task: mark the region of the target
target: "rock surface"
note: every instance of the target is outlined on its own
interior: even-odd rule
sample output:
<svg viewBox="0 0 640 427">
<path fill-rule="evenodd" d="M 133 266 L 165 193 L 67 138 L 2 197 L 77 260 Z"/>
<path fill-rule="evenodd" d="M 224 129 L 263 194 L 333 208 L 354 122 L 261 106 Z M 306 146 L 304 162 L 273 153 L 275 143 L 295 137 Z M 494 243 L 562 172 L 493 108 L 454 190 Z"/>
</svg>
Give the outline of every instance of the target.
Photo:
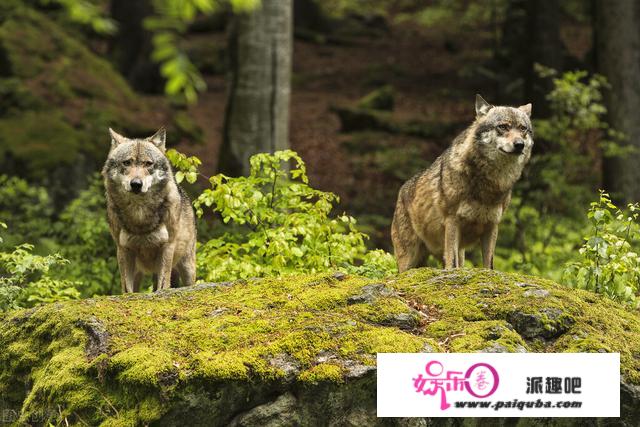
<svg viewBox="0 0 640 427">
<path fill-rule="evenodd" d="M 392 425 L 427 426 L 488 425 L 486 419 L 376 419 L 376 352 L 620 352 L 622 367 L 621 419 L 491 420 L 491 425 L 527 426 L 640 425 L 640 315 L 592 293 L 565 288 L 544 279 L 482 270 L 445 271 L 421 268 L 380 282 L 336 273 L 200 285 L 155 293 L 97 298 L 7 313 L 0 320 L 0 407 L 16 424 L 179 425 L 289 426 L 294 425 Z"/>
</svg>

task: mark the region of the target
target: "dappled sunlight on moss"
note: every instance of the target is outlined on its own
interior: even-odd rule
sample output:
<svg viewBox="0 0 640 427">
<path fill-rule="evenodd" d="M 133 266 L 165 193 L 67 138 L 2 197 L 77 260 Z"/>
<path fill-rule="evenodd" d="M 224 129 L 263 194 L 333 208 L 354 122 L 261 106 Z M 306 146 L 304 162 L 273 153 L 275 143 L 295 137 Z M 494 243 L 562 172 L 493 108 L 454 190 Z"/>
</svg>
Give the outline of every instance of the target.
<svg viewBox="0 0 640 427">
<path fill-rule="evenodd" d="M 344 368 L 338 364 L 332 363 L 321 363 L 305 371 L 298 377 L 301 381 L 312 384 L 324 381 L 343 382 L 344 372 Z"/>
</svg>

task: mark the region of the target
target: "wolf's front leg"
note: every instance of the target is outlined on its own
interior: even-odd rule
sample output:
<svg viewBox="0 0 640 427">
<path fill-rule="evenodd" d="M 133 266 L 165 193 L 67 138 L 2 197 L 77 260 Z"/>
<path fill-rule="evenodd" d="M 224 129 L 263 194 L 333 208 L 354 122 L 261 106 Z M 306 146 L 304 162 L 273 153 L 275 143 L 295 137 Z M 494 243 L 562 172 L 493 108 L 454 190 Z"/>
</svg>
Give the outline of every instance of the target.
<svg viewBox="0 0 640 427">
<path fill-rule="evenodd" d="M 498 231 L 498 224 L 490 224 L 484 232 L 482 236 L 482 246 L 483 264 L 485 268 L 492 269 L 494 268 L 493 264 L 495 248 L 497 239 Z"/>
<path fill-rule="evenodd" d="M 195 283 L 196 267 L 195 242 L 194 242 L 180 261 L 179 260 L 176 267 L 179 273 L 181 282 L 181 286 L 190 286 Z"/>
<path fill-rule="evenodd" d="M 459 248 L 458 251 L 458 267 L 464 268 L 465 258 L 465 249 L 463 248 Z"/>
<path fill-rule="evenodd" d="M 447 217 L 445 220 L 444 252 L 444 269 L 450 269 L 459 267 L 459 251 L 460 229 L 457 219 L 454 217 Z"/>
<path fill-rule="evenodd" d="M 163 245 L 159 255 L 157 271 L 157 281 L 156 290 L 167 289 L 171 288 L 171 274 L 175 249 L 175 242 L 171 242 Z"/>
<path fill-rule="evenodd" d="M 124 247 L 117 247 L 117 257 L 121 280 L 122 293 L 130 293 L 135 291 L 134 281 L 135 279 L 135 253 L 131 250 Z"/>
</svg>

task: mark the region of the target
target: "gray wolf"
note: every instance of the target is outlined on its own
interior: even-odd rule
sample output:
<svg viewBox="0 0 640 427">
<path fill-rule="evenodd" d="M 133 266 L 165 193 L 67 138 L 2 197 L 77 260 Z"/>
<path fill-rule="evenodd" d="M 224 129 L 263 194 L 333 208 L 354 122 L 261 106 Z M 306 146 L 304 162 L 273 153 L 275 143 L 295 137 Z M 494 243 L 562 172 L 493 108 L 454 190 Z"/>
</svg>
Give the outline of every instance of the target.
<svg viewBox="0 0 640 427">
<path fill-rule="evenodd" d="M 512 187 L 519 178 L 531 155 L 533 143 L 533 131 L 531 121 L 531 104 L 515 107 L 489 105 L 480 95 L 476 95 L 476 117 L 473 123 L 454 139 L 453 143 L 430 167 L 411 178 L 400 189 L 393 219 L 391 233 L 395 255 L 400 272 L 425 264 L 428 253 L 442 258 L 446 269 L 464 266 L 465 248 L 480 241 L 484 268 L 492 268 L 499 221 L 510 203 Z"/>
<path fill-rule="evenodd" d="M 152 136 L 142 139 L 129 139 L 110 129 L 111 145 L 107 160 L 102 171 L 106 193 L 108 221 L 111 233 L 117 248 L 117 256 L 123 293 L 138 291 L 144 273 L 152 273 L 156 278 L 154 290 L 170 288 L 172 283 L 177 284 L 178 275 L 184 286 L 192 285 L 195 280 L 195 255 L 196 233 L 194 212 L 189 199 L 176 182 L 169 162 L 165 155 L 166 131 L 162 128 Z"/>
</svg>

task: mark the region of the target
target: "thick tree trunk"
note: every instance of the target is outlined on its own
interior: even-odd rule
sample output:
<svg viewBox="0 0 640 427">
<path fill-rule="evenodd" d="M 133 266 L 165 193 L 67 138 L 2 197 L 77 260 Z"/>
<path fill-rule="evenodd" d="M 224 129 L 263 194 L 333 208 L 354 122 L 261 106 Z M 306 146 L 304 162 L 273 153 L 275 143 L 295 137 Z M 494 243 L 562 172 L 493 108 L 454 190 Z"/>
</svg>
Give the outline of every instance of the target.
<svg viewBox="0 0 640 427">
<path fill-rule="evenodd" d="M 230 174 L 249 174 L 249 158 L 254 154 L 261 152 L 271 152 L 289 148 L 289 109 L 291 74 L 292 40 L 292 0 L 262 0 L 261 6 L 252 12 L 235 16 L 230 41 L 230 88 L 227 103 L 225 122 L 224 140 L 219 169 Z"/>
<path fill-rule="evenodd" d="M 599 71 L 607 77 L 611 86 L 605 99 L 608 110 L 609 122 L 613 128 L 624 133 L 626 137 L 626 143 L 636 148 L 639 152 L 629 155 L 604 159 L 604 179 L 605 187 L 618 201 L 640 201 L 640 32 L 637 26 L 640 13 L 640 6 L 635 0 L 619 0 L 615 1 L 599 0 L 596 2 L 597 62 Z"/>
<path fill-rule="evenodd" d="M 546 96 L 552 89 L 553 85 L 549 78 L 540 79 L 533 68 L 536 63 L 555 69 L 562 73 L 564 63 L 565 49 L 560 37 L 560 3 L 556 0 L 527 0 L 527 7 L 529 43 L 528 42 L 529 60 L 525 85 L 525 102 L 533 102 L 536 118 L 548 117 L 550 113 Z"/>
<path fill-rule="evenodd" d="M 548 117 L 549 113 L 548 103 L 546 97 L 552 87 L 552 83 L 547 79 L 540 79 L 533 68 L 536 63 L 562 71 L 564 65 L 565 49 L 560 36 L 560 3 L 556 0 L 509 0 L 507 4 L 506 15 L 502 28 L 501 48 L 497 50 L 496 56 L 499 72 L 504 76 L 504 80 L 499 83 L 497 102 L 514 103 L 524 104 L 530 101 L 533 105 L 533 110 L 536 118 Z M 522 90 L 516 92 L 512 89 L 514 81 L 522 80 Z"/>
<path fill-rule="evenodd" d="M 111 15 L 118 24 L 118 31 L 111 42 L 110 53 L 118 69 L 136 90 L 147 93 L 163 93 L 164 87 L 164 81 L 159 72 L 158 64 L 151 60 L 152 45 L 150 32 L 143 27 L 143 20 L 153 14 L 152 0 L 111 0 Z"/>
</svg>

